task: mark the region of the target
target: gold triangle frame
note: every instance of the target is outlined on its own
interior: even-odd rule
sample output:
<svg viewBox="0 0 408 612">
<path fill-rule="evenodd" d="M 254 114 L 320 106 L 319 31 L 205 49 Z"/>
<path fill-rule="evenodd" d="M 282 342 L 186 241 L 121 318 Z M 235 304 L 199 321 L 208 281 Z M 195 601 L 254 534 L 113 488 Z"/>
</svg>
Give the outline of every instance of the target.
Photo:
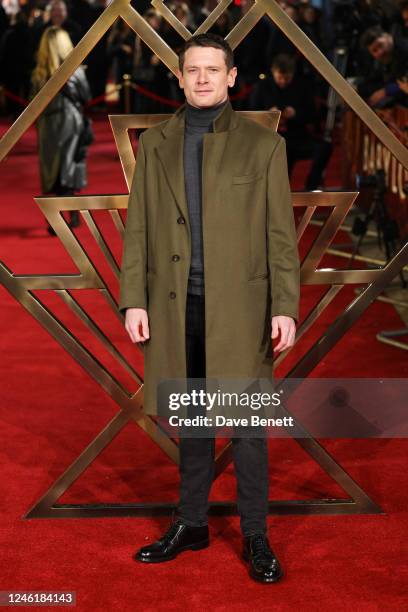
<svg viewBox="0 0 408 612">
<path fill-rule="evenodd" d="M 143 414 L 141 386 L 136 393 L 128 393 L 99 362 L 41 302 L 32 292 L 38 289 L 53 289 L 139 384 L 140 378 L 71 294 L 71 289 L 92 288 L 100 292 L 118 316 L 117 304 L 103 280 L 60 214 L 60 210 L 79 210 L 115 275 L 119 275 L 119 268 L 90 211 L 108 210 L 119 233 L 123 237 L 124 226 L 119 211 L 127 207 L 127 196 L 114 195 L 64 198 L 35 198 L 79 269 L 79 274 L 71 275 L 33 276 L 15 275 L 2 263 L 0 269 L 0 279 L 9 292 L 21 303 L 105 390 L 120 405 L 120 411 L 31 509 L 26 517 L 145 515 L 171 512 L 174 506 L 170 504 L 140 504 L 68 505 L 56 504 L 57 500 L 131 419 L 136 421 L 173 461 L 178 461 L 177 445 L 162 432 L 152 418 Z M 302 284 L 330 284 L 328 290 L 302 323 L 298 331 L 297 340 L 305 333 L 346 283 L 367 283 L 367 287 L 332 324 L 289 373 L 290 377 L 306 377 L 408 261 L 408 243 L 403 247 L 382 270 L 318 270 L 318 265 L 357 194 L 353 193 L 294 193 L 293 205 L 307 207 L 297 231 L 299 240 L 317 206 L 330 206 L 332 211 L 302 264 Z M 115 20 L 120 16 L 174 73 L 177 66 L 177 56 L 131 5 L 129 0 L 113 0 L 59 69 L 41 90 L 0 141 L 0 160 L 4 158 L 25 131 L 35 120 Z M 408 168 L 408 152 L 405 148 L 274 0 L 257 0 L 226 38 L 234 49 L 264 14 L 268 15 L 370 128 L 402 165 Z M 279 513 L 346 513 L 381 512 L 379 508 L 317 441 L 312 438 L 295 439 L 313 459 L 350 495 L 350 499 L 270 501 L 270 510 Z M 164 117 L 112 116 L 111 122 L 128 186 L 134 169 L 134 155 L 126 141 L 130 127 L 143 127 Z M 190 35 L 168 10 L 162 0 L 153 0 L 152 3 L 186 40 Z M 231 461 L 230 444 L 217 456 L 216 471 L 217 477 Z M 206 31 L 231 1 L 222 0 L 198 31 Z M 235 503 L 220 502 L 211 506 L 211 513 L 220 514 L 236 512 Z M 276 129 L 277 117 L 263 118 L 259 114 L 258 120 L 271 121 L 270 125 Z"/>
</svg>

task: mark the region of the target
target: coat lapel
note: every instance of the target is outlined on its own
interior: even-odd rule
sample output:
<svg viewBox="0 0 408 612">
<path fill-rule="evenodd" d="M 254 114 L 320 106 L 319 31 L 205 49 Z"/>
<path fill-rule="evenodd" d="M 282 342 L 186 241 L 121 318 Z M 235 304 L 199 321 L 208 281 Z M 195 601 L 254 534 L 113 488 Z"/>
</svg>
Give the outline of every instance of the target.
<svg viewBox="0 0 408 612">
<path fill-rule="evenodd" d="M 185 190 L 184 165 L 184 148 L 185 108 L 183 104 L 171 118 L 162 129 L 164 140 L 156 149 L 167 180 L 181 213 L 188 223 L 188 207 Z M 227 161 L 224 157 L 229 131 L 235 129 L 237 125 L 237 116 L 228 100 L 224 109 L 214 122 L 214 132 L 205 135 L 204 142 L 202 178 L 203 176 L 203 214 L 210 211 L 206 210 L 213 199 L 211 195 L 215 194 L 222 178 L 221 172 Z"/>
<path fill-rule="evenodd" d="M 164 139 L 156 149 L 157 153 L 162 165 L 167 180 L 174 197 L 181 213 L 188 223 L 188 209 L 185 191 L 184 168 L 184 163 L 183 159 L 184 151 L 184 106 L 175 111 L 176 112 L 166 124 L 162 131 Z"/>
</svg>

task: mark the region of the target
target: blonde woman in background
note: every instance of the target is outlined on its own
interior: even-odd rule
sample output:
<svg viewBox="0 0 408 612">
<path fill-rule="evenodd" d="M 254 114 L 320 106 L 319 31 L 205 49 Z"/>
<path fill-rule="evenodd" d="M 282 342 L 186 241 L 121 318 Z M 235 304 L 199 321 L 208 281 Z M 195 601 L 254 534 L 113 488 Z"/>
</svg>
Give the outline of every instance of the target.
<svg viewBox="0 0 408 612">
<path fill-rule="evenodd" d="M 91 97 L 89 85 L 83 67 L 79 67 L 45 109 L 37 121 L 38 141 L 41 185 L 43 194 L 54 194 L 60 196 L 70 196 L 87 185 L 87 173 L 86 162 L 87 148 L 93 139 L 92 129 L 89 120 L 84 117 L 83 106 Z M 60 27 L 52 26 L 44 31 L 40 41 L 36 66 L 32 74 L 32 95 L 36 94 L 56 71 L 73 49 L 71 40 L 67 32 Z M 70 213 L 70 227 L 76 227 L 79 223 L 78 212 L 74 211 Z M 54 234 L 53 228 L 48 227 L 49 234 Z"/>
</svg>

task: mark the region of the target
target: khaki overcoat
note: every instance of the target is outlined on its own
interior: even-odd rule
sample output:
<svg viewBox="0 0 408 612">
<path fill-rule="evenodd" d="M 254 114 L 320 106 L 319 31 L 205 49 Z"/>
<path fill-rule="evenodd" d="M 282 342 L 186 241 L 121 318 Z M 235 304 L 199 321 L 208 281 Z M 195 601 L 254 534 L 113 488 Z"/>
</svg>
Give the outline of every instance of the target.
<svg viewBox="0 0 408 612">
<path fill-rule="evenodd" d="M 271 315 L 288 315 L 298 320 L 299 286 L 299 260 L 287 168 L 285 140 L 278 134 L 235 112 L 229 101 L 213 123 L 213 132 L 204 135 L 202 177 L 202 217 L 205 287 L 206 372 L 207 378 L 272 378 Z M 191 255 L 191 236 L 183 170 L 184 124 L 185 110 L 182 106 L 170 119 L 147 130 L 140 137 L 135 171 L 129 197 L 121 275 L 119 308 L 137 307 L 146 309 L 149 317 L 150 338 L 144 345 L 145 368 L 144 409 L 147 414 L 157 414 L 156 390 L 160 380 L 186 377 L 185 332 L 186 297 Z"/>
</svg>

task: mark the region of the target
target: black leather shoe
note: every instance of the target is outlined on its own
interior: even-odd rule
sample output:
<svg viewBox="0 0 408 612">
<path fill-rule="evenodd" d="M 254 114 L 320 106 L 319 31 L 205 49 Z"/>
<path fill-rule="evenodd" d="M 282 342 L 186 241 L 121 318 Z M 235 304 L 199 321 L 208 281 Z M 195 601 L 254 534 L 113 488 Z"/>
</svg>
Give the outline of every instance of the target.
<svg viewBox="0 0 408 612">
<path fill-rule="evenodd" d="M 270 583 L 278 581 L 283 576 L 283 571 L 275 554 L 270 547 L 267 537 L 262 533 L 249 536 L 244 538 L 243 557 L 245 561 L 249 561 L 249 575 L 255 580 L 266 583 Z"/>
<path fill-rule="evenodd" d="M 151 563 L 157 563 L 172 560 L 181 552 L 187 550 L 199 550 L 209 546 L 209 533 L 208 526 L 193 527 L 186 525 L 180 521 L 175 521 L 161 538 L 152 544 L 141 548 L 134 556 L 134 560 Z"/>
</svg>

